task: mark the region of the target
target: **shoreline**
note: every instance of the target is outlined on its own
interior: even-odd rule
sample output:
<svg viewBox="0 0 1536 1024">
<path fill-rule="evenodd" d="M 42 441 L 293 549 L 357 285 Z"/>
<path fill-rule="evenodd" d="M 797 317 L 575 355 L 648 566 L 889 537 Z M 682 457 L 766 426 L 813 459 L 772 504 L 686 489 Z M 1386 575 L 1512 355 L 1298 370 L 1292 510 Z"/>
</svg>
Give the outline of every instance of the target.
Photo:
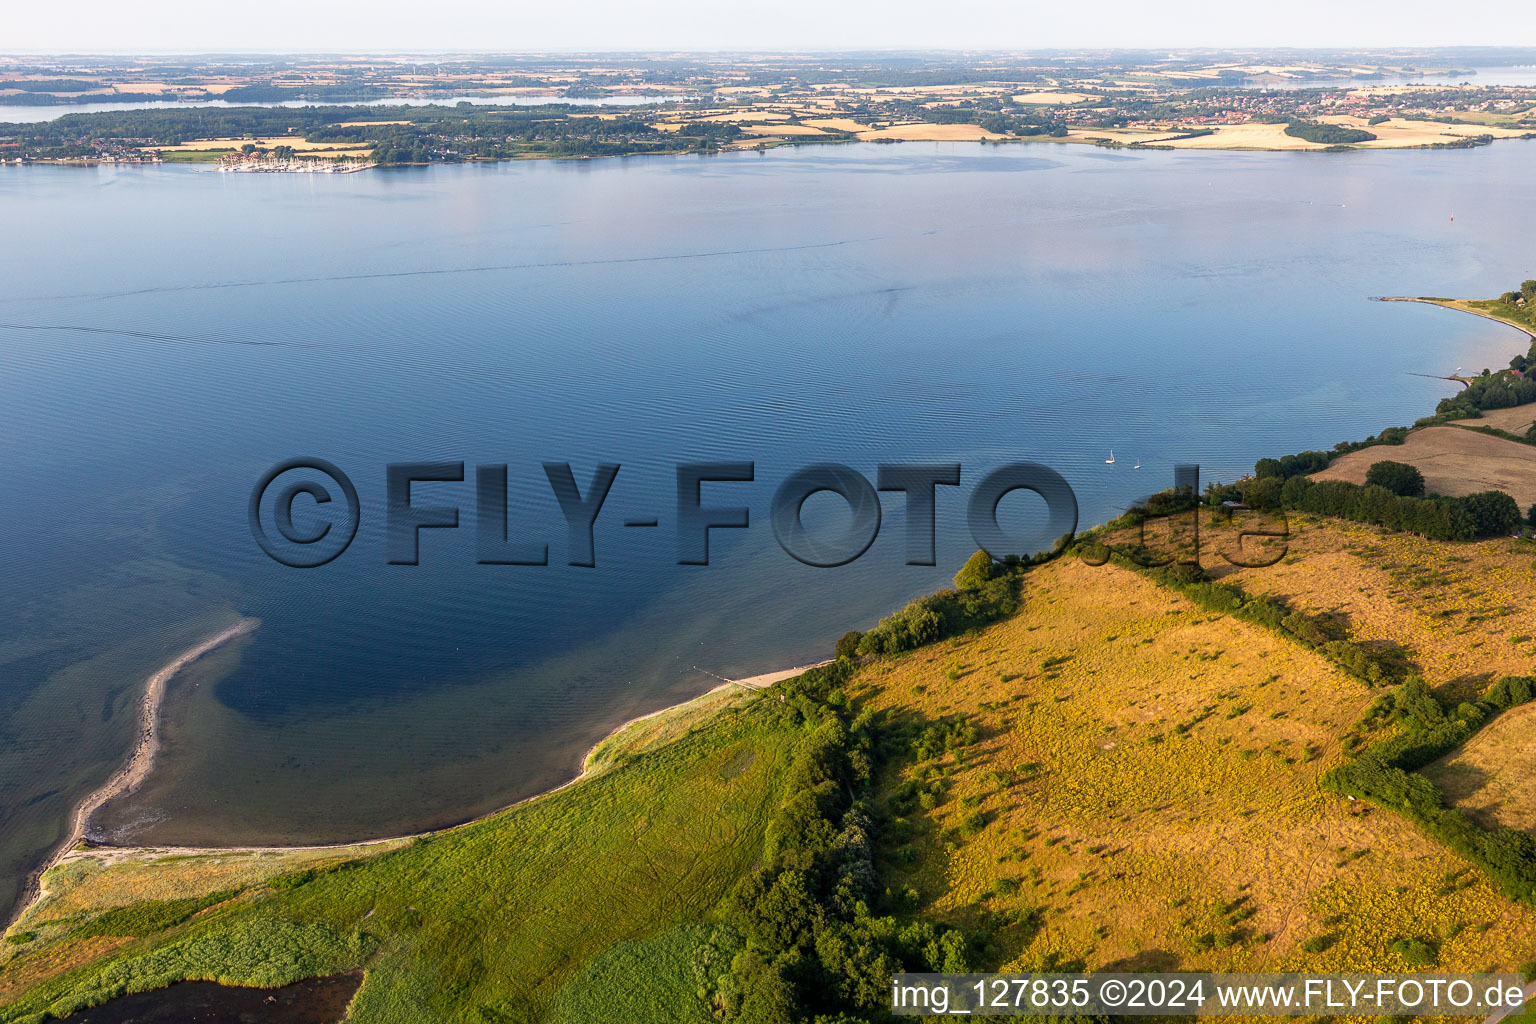
<svg viewBox="0 0 1536 1024">
<path fill-rule="evenodd" d="M 149 775 L 160 744 L 159 715 L 169 681 L 186 666 L 237 637 L 247 634 L 260 625 L 260 619 L 244 617 L 230 627 L 182 652 L 148 678 L 139 705 L 136 742 L 129 756 L 101 785 L 84 796 L 76 805 L 69 819 L 68 830 L 50 855 L 28 875 L 18 896 L 15 910 L 5 925 L 7 930 L 49 894 L 41 881 L 48 870 L 65 862 L 80 843 L 89 841 L 90 818 L 108 801 L 137 789 Z"/>
<path fill-rule="evenodd" d="M 1480 310 L 1472 309 L 1460 304 L 1478 300 L 1401 296 L 1381 296 L 1376 301 L 1389 302 L 1410 302 L 1427 304 L 1484 318 L 1509 326 L 1523 333 L 1534 342 L 1536 342 L 1536 331 L 1526 325 Z"/>
<path fill-rule="evenodd" d="M 1349 144 L 1330 146 L 1319 144 L 1305 147 L 1246 145 L 1236 141 L 1225 145 L 1185 146 L 1173 144 L 1195 136 L 1182 136 L 1163 142 L 1126 142 L 1105 136 L 1082 135 L 1062 137 L 1038 136 L 967 139 L 859 138 L 760 135 L 748 143 L 723 145 L 713 150 L 674 149 L 660 150 L 637 149 L 626 152 L 574 155 L 533 152 L 497 157 L 473 157 L 457 160 L 383 164 L 371 163 L 344 172 L 295 168 L 216 168 L 212 169 L 273 173 L 345 173 L 382 168 L 424 167 L 545 160 L 583 161 L 617 159 L 644 156 L 669 157 L 763 151 L 786 146 L 903 143 L 931 143 L 993 145 L 1029 145 L 1044 144 L 1085 145 L 1109 149 L 1228 153 L 1324 153 L 1361 151 L 1384 152 L 1478 148 L 1499 142 L 1536 137 L 1536 132 L 1515 136 L 1461 136 L 1457 141 L 1408 143 L 1366 147 Z M 0 160 L 0 165 L 89 167 L 110 166 L 160 166 L 195 163 L 177 160 L 120 160 L 89 157 L 18 159 Z M 1406 297 L 1393 297 L 1382 301 L 1432 301 Z"/>
<path fill-rule="evenodd" d="M 693 665 L 694 670 L 722 681 L 697 696 L 627 719 L 612 729 L 584 752 L 575 775 L 561 783 L 453 825 L 392 836 L 329 843 L 273 845 L 133 846 L 90 840 L 86 833 L 90 816 L 109 800 L 137 787 L 147 776 L 159 745 L 158 714 L 168 681 L 185 666 L 232 639 L 259 627 L 260 619 L 244 618 L 237 624 L 181 654 L 149 678 L 141 704 L 140 738 L 131 757 L 103 785 L 83 798 L 72 815 L 70 831 L 51 856 L 28 876 L 13 913 L 0 933 L 22 922 L 49 894 L 41 880 L 49 870 L 78 859 L 95 858 L 104 853 L 113 861 L 147 857 L 361 850 L 433 836 L 482 822 L 525 804 L 560 792 L 606 769 L 592 766 L 593 756 L 604 745 L 634 725 L 689 706 L 727 689 L 763 690 L 778 682 L 831 662 L 826 661 L 731 680 Z M 84 849 L 76 849 L 83 840 L 92 844 Z"/>
</svg>

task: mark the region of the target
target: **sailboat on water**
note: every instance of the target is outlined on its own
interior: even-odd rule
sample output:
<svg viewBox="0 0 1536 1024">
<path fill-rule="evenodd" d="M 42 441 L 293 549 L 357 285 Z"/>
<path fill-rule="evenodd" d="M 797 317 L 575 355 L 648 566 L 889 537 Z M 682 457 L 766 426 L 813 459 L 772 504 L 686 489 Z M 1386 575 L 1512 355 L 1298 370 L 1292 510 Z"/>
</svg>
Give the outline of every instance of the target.
<svg viewBox="0 0 1536 1024">
<path fill-rule="evenodd" d="M 1105 461 L 1107 465 L 1108 464 L 1112 465 L 1116 462 L 1113 451 L 1114 450 L 1110 449 L 1109 456 Z"/>
<path fill-rule="evenodd" d="M 1138 457 L 1132 469 L 1138 470 L 1142 467 Z"/>
</svg>

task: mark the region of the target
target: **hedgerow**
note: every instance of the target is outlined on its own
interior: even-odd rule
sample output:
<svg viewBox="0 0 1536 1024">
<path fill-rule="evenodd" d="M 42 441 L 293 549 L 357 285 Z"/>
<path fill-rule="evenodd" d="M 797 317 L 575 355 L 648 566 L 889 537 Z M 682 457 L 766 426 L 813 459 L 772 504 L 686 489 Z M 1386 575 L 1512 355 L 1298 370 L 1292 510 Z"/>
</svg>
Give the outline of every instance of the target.
<svg viewBox="0 0 1536 1024">
<path fill-rule="evenodd" d="M 1373 703 L 1361 725 L 1368 728 L 1386 724 L 1396 727 L 1391 736 L 1366 748 L 1356 759 L 1328 772 L 1319 783 L 1325 790 L 1362 799 L 1398 813 L 1456 853 L 1477 864 L 1508 898 L 1536 903 L 1536 836 L 1511 828 L 1484 829 L 1460 809 L 1446 806 L 1444 795 L 1433 782 L 1415 771 L 1459 746 L 1499 711 L 1530 701 L 1536 694 L 1536 680 L 1524 676 L 1503 678 L 1485 693 L 1483 700 L 1448 710 L 1420 678 L 1411 677 L 1396 691 Z"/>
<path fill-rule="evenodd" d="M 966 938 L 961 931 L 922 921 L 904 921 L 872 912 L 881 892 L 873 858 L 877 817 L 869 801 L 875 759 L 880 748 L 876 720 L 868 713 L 852 715 L 841 689 L 854 672 L 852 660 L 840 659 L 780 685 L 784 714 L 799 719 L 806 731 L 784 781 L 785 798 L 768 826 L 763 863 L 739 884 L 724 905 L 723 921 L 700 951 L 706 995 L 722 1019 L 733 1024 L 781 1024 L 802 1020 L 831 1021 L 856 1020 L 887 1005 L 890 975 L 907 970 L 964 972 L 972 968 Z M 964 733 L 945 728 L 928 738 L 940 743 L 961 741 Z"/>
</svg>

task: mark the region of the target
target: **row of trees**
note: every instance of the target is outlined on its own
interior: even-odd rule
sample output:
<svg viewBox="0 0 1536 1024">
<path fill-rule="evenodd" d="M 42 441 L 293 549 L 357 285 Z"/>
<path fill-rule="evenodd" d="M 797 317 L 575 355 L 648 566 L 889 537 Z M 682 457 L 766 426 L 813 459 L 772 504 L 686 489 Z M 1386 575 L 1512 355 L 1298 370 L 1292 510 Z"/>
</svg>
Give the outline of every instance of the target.
<svg viewBox="0 0 1536 1024">
<path fill-rule="evenodd" d="M 1509 898 L 1536 903 L 1536 836 L 1509 827 L 1485 830 L 1460 809 L 1447 807 L 1440 789 L 1417 770 L 1461 745 L 1496 712 L 1530 701 L 1536 694 L 1536 678 L 1507 676 L 1488 690 L 1481 701 L 1463 703 L 1452 710 L 1440 702 L 1422 680 L 1415 677 L 1376 702 L 1366 715 L 1366 727 L 1389 722 L 1397 727 L 1393 736 L 1364 750 L 1357 759 L 1329 772 L 1322 781 L 1323 789 L 1364 799 L 1402 815 L 1455 852 L 1476 863 Z"/>
<path fill-rule="evenodd" d="M 1366 647 L 1352 641 L 1332 619 L 1292 609 L 1284 600 L 1270 596 L 1249 594 L 1237 587 L 1211 580 L 1199 565 L 1186 563 L 1149 567 L 1112 548 L 1111 556 L 1119 556 L 1119 563 L 1150 577 L 1211 611 L 1232 616 L 1261 626 L 1330 660 L 1352 675 L 1371 685 L 1395 682 L 1402 675 L 1402 661 L 1395 649 Z M 1105 552 L 1090 536 L 1079 545 L 1078 551 L 1098 565 Z"/>
<path fill-rule="evenodd" d="M 1524 519 L 1515 499 L 1502 491 L 1491 490 L 1458 497 L 1423 497 L 1423 478 L 1414 467 L 1394 462 L 1373 463 L 1364 486 L 1344 481 L 1315 481 L 1299 475 L 1285 480 L 1275 476 L 1251 479 L 1235 485 L 1218 485 L 1207 490 L 1206 500 L 1213 505 L 1225 500 L 1240 500 L 1256 509 L 1291 509 L 1382 526 L 1438 540 L 1465 540 L 1509 534 L 1522 525 Z"/>
<path fill-rule="evenodd" d="M 763 863 L 739 884 L 727 902 L 723 922 L 696 956 L 708 1000 L 728 1024 L 847 1024 L 880 1016 L 889 1003 L 890 976 L 903 971 L 966 972 L 975 966 L 963 932 L 927 921 L 876 913 L 877 906 L 899 901 L 881 887 L 875 865 L 875 839 L 880 817 L 870 798 L 875 765 L 889 739 L 870 712 L 853 714 L 841 689 L 853 672 L 853 660 L 843 658 L 778 686 L 784 703 L 773 712 L 794 719 L 805 731 L 782 785 L 786 797 L 768 827 Z"/>
</svg>

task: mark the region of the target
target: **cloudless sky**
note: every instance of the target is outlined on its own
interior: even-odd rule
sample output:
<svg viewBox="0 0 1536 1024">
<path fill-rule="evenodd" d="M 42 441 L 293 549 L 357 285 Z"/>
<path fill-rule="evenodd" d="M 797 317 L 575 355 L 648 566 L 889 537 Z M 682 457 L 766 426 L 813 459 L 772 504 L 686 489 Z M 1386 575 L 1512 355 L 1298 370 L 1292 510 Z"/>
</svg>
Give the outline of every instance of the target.
<svg viewBox="0 0 1536 1024">
<path fill-rule="evenodd" d="M 441 3 L 400 0 L 276 0 L 239 4 L 192 0 L 81 0 L 48 3 L 5 0 L 0 51 L 132 53 L 207 51 L 366 52 L 612 50 L 766 50 L 1141 47 L 1380 46 L 1531 45 L 1529 5 L 1511 0 L 1270 0 L 1047 0 L 585 0 L 451 0 Z"/>
</svg>

